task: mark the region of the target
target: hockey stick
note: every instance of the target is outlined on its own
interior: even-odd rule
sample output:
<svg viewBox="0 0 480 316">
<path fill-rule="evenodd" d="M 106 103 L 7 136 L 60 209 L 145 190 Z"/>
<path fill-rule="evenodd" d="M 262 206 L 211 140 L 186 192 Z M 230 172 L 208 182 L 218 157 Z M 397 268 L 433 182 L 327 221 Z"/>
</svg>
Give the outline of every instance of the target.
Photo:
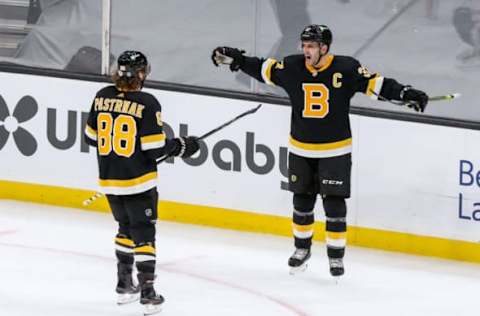
<svg viewBox="0 0 480 316">
<path fill-rule="evenodd" d="M 206 133 L 200 136 L 198 139 L 204 139 L 217 132 L 243 117 L 256 112 L 262 105 L 263 104 L 259 104 L 258 106 L 254 108 L 240 114 L 234 118 L 217 127 Z M 87 206 L 89 205 L 102 196 L 103 196 L 103 194 L 99 192 L 94 192 L 96 193 L 89 198 L 83 201 L 83 206 Z M 172 156 L 166 155 L 157 160 L 157 164 L 159 164 Z"/>
<path fill-rule="evenodd" d="M 263 104 L 259 104 L 258 106 L 240 114 L 232 119 L 219 126 L 204 134 L 197 138 L 200 140 L 204 139 L 221 130 L 236 121 L 243 117 L 256 112 L 262 105 Z M 168 155 L 167 155 L 162 157 L 157 160 L 157 164 L 159 164 L 172 156 Z"/>
<path fill-rule="evenodd" d="M 453 94 L 449 94 L 437 96 L 429 96 L 428 100 L 429 102 L 434 101 L 449 101 L 455 99 L 457 99 L 461 97 L 461 93 L 451 93 Z M 376 96 L 377 96 L 379 100 L 388 102 L 392 104 L 403 106 L 412 106 L 415 102 L 413 101 L 409 102 L 393 100 L 390 100 L 376 93 L 372 90 L 369 91 Z"/>
<path fill-rule="evenodd" d="M 391 18 L 378 30 L 352 55 L 355 57 L 357 57 L 376 40 L 391 24 L 395 21 L 405 12 L 411 7 L 419 1 L 420 0 L 412 0 L 408 3 Z"/>
</svg>

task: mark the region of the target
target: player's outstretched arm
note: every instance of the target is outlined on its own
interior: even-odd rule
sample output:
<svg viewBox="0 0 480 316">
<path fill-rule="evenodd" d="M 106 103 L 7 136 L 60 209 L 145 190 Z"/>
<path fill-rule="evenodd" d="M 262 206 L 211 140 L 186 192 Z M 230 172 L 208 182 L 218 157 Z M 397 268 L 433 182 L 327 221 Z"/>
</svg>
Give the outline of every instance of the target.
<svg viewBox="0 0 480 316">
<path fill-rule="evenodd" d="M 212 61 L 215 66 L 225 65 L 229 65 L 230 71 L 235 72 L 241 70 L 248 75 L 254 78 L 263 83 L 261 71 L 264 60 L 257 57 L 253 57 L 245 56 L 245 51 L 240 49 L 222 46 L 214 49 L 211 56 Z"/>
</svg>

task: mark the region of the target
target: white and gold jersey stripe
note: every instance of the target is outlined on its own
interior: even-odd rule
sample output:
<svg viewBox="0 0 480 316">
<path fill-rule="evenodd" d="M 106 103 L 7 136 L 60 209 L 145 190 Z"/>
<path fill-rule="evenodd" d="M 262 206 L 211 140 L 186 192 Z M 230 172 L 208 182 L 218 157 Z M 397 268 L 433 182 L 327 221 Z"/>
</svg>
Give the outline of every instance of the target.
<svg viewBox="0 0 480 316">
<path fill-rule="evenodd" d="M 149 135 L 141 137 L 141 149 L 144 151 L 152 149 L 156 149 L 161 148 L 166 145 L 165 144 L 166 137 L 165 133 L 159 133 L 161 134 L 157 134 Z"/>
<path fill-rule="evenodd" d="M 85 135 L 89 138 L 94 141 L 97 141 L 97 131 L 95 130 L 87 124 L 85 128 Z"/>
<path fill-rule="evenodd" d="M 368 83 L 367 90 L 365 93 L 366 95 L 375 100 L 377 100 L 382 88 L 384 80 L 384 77 L 377 75 L 369 80 Z"/>
<path fill-rule="evenodd" d="M 340 156 L 346 154 L 351 153 L 352 149 L 352 139 L 348 138 L 340 141 L 325 143 L 307 143 L 296 140 L 290 135 L 289 142 L 289 151 L 299 156 L 311 158 L 324 158 Z"/>
<path fill-rule="evenodd" d="M 136 178 L 130 179 L 99 179 L 100 192 L 106 194 L 123 195 L 141 193 L 153 188 L 157 185 L 157 172 L 151 172 Z"/>
<path fill-rule="evenodd" d="M 266 84 L 270 85 L 275 86 L 271 79 L 271 72 L 273 65 L 275 65 L 277 62 L 278 61 L 272 58 L 267 58 L 262 64 L 261 70 L 261 74 L 262 78 Z"/>
</svg>

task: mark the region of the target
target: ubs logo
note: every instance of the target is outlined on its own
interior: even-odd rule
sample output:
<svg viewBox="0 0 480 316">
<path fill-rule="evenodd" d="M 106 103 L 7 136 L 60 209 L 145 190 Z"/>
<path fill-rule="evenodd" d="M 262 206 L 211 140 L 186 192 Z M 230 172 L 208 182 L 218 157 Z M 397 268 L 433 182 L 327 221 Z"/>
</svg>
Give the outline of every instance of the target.
<svg viewBox="0 0 480 316">
<path fill-rule="evenodd" d="M 33 118 L 38 113 L 38 106 L 35 100 L 30 96 L 24 96 L 19 100 L 14 109 L 11 115 L 8 106 L 0 94 L 0 150 L 4 147 L 8 140 L 11 133 L 13 135 L 13 139 L 19 151 L 25 156 L 32 156 L 36 151 L 38 146 L 35 138 L 31 133 L 21 126 L 21 124 Z"/>
</svg>

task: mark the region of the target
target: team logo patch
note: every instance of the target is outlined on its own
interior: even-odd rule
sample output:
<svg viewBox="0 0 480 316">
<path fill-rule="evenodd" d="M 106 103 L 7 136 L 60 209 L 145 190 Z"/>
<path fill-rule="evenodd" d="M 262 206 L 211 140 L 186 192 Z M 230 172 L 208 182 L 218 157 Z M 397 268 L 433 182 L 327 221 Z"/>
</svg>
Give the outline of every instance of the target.
<svg viewBox="0 0 480 316">
<path fill-rule="evenodd" d="M 153 213 L 152 209 L 148 208 L 149 209 L 145 209 L 145 214 L 147 217 L 151 217 Z"/>
<path fill-rule="evenodd" d="M 291 178 L 291 182 L 296 182 L 298 179 L 296 175 L 291 175 L 290 180 Z"/>
</svg>

